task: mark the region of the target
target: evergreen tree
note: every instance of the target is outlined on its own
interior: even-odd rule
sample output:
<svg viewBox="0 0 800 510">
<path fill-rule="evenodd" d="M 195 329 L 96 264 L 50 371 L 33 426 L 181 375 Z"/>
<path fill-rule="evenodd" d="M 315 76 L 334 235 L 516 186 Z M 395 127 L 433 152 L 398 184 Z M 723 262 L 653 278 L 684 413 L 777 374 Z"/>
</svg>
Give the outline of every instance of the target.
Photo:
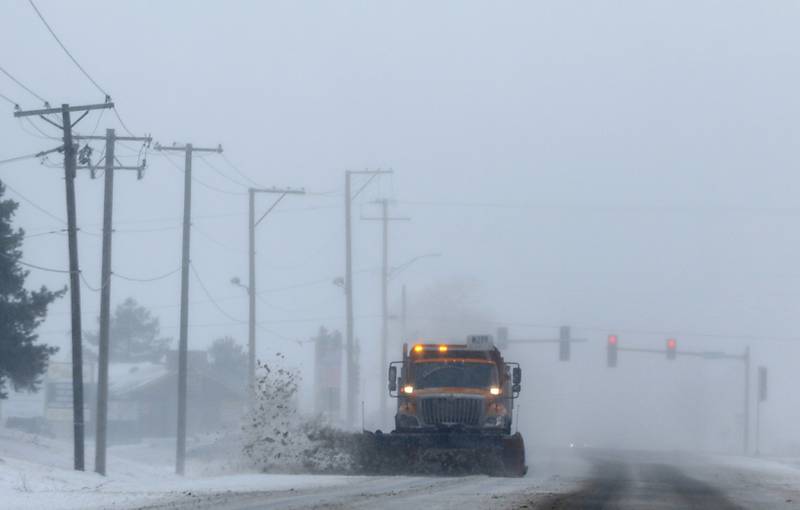
<svg viewBox="0 0 800 510">
<path fill-rule="evenodd" d="M 210 366 L 211 370 L 224 380 L 232 384 L 244 386 L 247 380 L 247 375 L 248 355 L 245 351 L 242 345 L 237 343 L 232 337 L 226 336 L 215 340 L 209 348 L 208 353 L 210 360 Z"/>
<path fill-rule="evenodd" d="M 50 356 L 56 352 L 57 348 L 37 343 L 38 336 L 35 331 L 45 319 L 48 307 L 54 301 L 64 295 L 67 288 L 54 292 L 43 286 L 37 291 L 28 291 L 23 287 L 29 272 L 19 263 L 22 256 L 21 246 L 25 235 L 22 229 L 14 230 L 11 223 L 18 204 L 10 199 L 2 200 L 6 187 L 0 182 L 0 398 L 7 398 L 6 385 L 9 380 L 15 390 L 25 389 L 36 391 L 47 366 Z"/>
<path fill-rule="evenodd" d="M 129 297 L 115 308 L 110 321 L 109 356 L 110 361 L 115 362 L 159 361 L 168 350 L 172 339 L 160 337 L 160 322 L 158 317 L 154 317 L 148 309 L 141 305 L 134 299 Z M 95 333 L 86 333 L 86 339 L 95 346 L 99 343 L 99 335 Z"/>
</svg>

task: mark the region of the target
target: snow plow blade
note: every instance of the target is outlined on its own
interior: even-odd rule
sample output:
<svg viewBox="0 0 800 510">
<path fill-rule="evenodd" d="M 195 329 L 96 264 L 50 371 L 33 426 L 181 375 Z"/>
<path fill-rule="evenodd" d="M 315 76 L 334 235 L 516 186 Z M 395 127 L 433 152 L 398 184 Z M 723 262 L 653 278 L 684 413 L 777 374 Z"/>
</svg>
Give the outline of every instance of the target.
<svg viewBox="0 0 800 510">
<path fill-rule="evenodd" d="M 520 477 L 526 474 L 524 441 L 519 432 L 511 436 L 484 434 L 456 433 L 396 433 L 384 434 L 379 431 L 374 433 L 366 432 L 362 435 L 357 464 L 367 473 L 400 475 L 401 474 L 450 475 L 487 474 L 493 476 Z"/>
</svg>

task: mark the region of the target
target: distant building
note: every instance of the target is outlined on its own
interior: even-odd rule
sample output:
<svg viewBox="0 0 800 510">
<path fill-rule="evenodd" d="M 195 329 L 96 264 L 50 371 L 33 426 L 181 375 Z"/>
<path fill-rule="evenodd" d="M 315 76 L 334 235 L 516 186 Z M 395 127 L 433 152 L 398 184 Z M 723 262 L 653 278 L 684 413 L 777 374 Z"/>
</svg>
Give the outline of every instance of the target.
<svg viewBox="0 0 800 510">
<path fill-rule="evenodd" d="M 324 415 L 335 422 L 340 418 L 342 381 L 343 347 L 341 334 L 337 331 L 329 332 L 322 327 L 315 340 L 315 377 L 314 394 L 315 412 Z"/>
<path fill-rule="evenodd" d="M 173 350 L 167 354 L 166 364 L 146 363 L 113 363 L 109 369 L 109 397 L 108 412 L 109 436 L 112 441 L 148 437 L 167 437 L 176 435 L 177 419 L 177 353 Z M 190 351 L 188 359 L 187 384 L 187 433 L 192 434 L 217 430 L 225 426 L 238 426 L 245 403 L 245 388 L 235 388 L 213 375 L 209 368 L 205 351 Z"/>
<path fill-rule="evenodd" d="M 111 442 L 131 441 L 144 437 L 175 437 L 177 425 L 177 352 L 168 352 L 164 363 L 145 362 L 109 363 L 108 437 Z M 42 384 L 43 391 L 36 393 L 12 393 L 0 410 L 3 424 L 35 433 L 44 433 L 66 438 L 72 435 L 72 399 L 71 362 L 51 362 Z M 205 351 L 189 351 L 187 379 L 187 432 L 191 434 L 217 430 L 226 426 L 238 426 L 244 409 L 246 392 L 243 385 L 238 387 L 215 375 L 209 366 Z M 91 437 L 95 432 L 96 398 L 96 365 L 86 364 L 84 371 L 85 433 Z"/>
</svg>

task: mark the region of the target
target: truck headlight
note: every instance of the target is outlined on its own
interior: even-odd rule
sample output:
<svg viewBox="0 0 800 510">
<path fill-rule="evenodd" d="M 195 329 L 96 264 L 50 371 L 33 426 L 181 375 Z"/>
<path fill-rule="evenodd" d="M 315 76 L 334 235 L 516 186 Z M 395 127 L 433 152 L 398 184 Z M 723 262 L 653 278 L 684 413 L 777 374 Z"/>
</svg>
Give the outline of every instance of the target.
<svg viewBox="0 0 800 510">
<path fill-rule="evenodd" d="M 495 396 L 500 395 L 501 391 L 499 387 L 490 387 L 490 393 Z"/>
</svg>

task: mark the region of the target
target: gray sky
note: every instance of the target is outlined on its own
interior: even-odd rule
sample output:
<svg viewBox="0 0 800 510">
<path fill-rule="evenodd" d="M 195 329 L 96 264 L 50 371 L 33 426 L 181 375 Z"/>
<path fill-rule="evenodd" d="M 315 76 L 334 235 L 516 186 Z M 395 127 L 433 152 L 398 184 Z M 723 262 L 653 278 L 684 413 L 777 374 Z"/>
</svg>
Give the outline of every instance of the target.
<svg viewBox="0 0 800 510">
<path fill-rule="evenodd" d="M 676 335 L 682 348 L 742 350 L 748 336 L 757 356 L 786 380 L 786 399 L 797 375 L 780 360 L 797 353 L 796 343 L 755 338 L 799 338 L 795 320 L 799 310 L 798 153 L 800 6 L 791 1 L 581 2 L 190 2 L 38 1 L 38 5 L 69 49 L 116 102 L 128 127 L 165 143 L 224 144 L 226 157 L 251 178 L 267 186 L 302 186 L 318 194 L 286 199 L 258 230 L 258 287 L 269 291 L 259 304 L 259 319 L 282 337 L 307 339 L 321 324 L 342 328 L 344 307 L 341 290 L 325 281 L 343 273 L 343 170 L 392 167 L 396 173 L 367 188 L 355 209 L 355 217 L 377 213 L 370 201 L 384 196 L 398 200 L 393 212 L 413 217 L 413 222 L 392 225 L 392 262 L 398 264 L 423 253 L 440 252 L 443 257 L 418 261 L 393 282 L 393 297 L 406 282 L 412 294 L 438 281 L 466 278 L 478 281 L 486 313 L 520 335 L 556 334 L 550 326 L 568 323 L 595 342 L 586 347 L 594 364 L 601 364 L 605 333 L 616 330 L 629 344 L 661 346 L 666 335 Z M 147 278 L 179 267 L 182 175 L 159 155 L 151 153 L 144 181 L 122 174 L 116 181 L 114 270 L 123 275 Z M 228 283 L 232 275 L 246 276 L 246 196 L 233 180 L 244 181 L 219 156 L 194 161 L 196 178 L 226 193 L 194 185 L 193 261 L 207 288 L 230 316 L 246 318 L 246 296 Z M 101 102 L 102 96 L 69 62 L 24 0 L 3 0 L 0 21 L 0 64 L 53 104 Z M 367 316 L 356 325 L 368 355 L 379 330 L 379 225 L 356 220 L 357 316 Z M 30 161 L 0 167 L 0 178 L 56 216 L 65 217 L 62 171 Z M 88 282 L 99 285 L 102 182 L 83 176 L 78 183 L 81 264 Z M 161 317 L 163 333 L 177 337 L 179 276 L 151 284 L 113 281 L 114 303 L 132 294 Z M 244 341 L 247 328 L 220 314 L 192 280 L 191 344 L 200 348 L 224 333 Z M 0 118 L 0 159 L 52 147 L 31 125 L 15 120 L 7 103 Z M 25 260 L 50 267 L 66 267 L 66 239 L 61 235 L 44 235 L 25 241 Z M 44 341 L 66 346 L 68 300 L 56 304 L 40 335 Z M 59 228 L 59 222 L 23 203 L 16 222 L 32 234 Z M 40 102 L 0 75 L 0 91 L 30 109 Z M 83 135 L 119 125 L 110 113 L 88 117 L 79 126 Z M 93 329 L 100 296 L 82 288 L 85 326 Z M 64 275 L 31 272 L 31 283 L 60 286 Z M 260 330 L 262 351 L 285 346 L 285 341 Z M 132 162 L 138 146 L 119 149 Z M 55 134 L 47 124 L 34 121 L 46 133 Z"/>
</svg>

